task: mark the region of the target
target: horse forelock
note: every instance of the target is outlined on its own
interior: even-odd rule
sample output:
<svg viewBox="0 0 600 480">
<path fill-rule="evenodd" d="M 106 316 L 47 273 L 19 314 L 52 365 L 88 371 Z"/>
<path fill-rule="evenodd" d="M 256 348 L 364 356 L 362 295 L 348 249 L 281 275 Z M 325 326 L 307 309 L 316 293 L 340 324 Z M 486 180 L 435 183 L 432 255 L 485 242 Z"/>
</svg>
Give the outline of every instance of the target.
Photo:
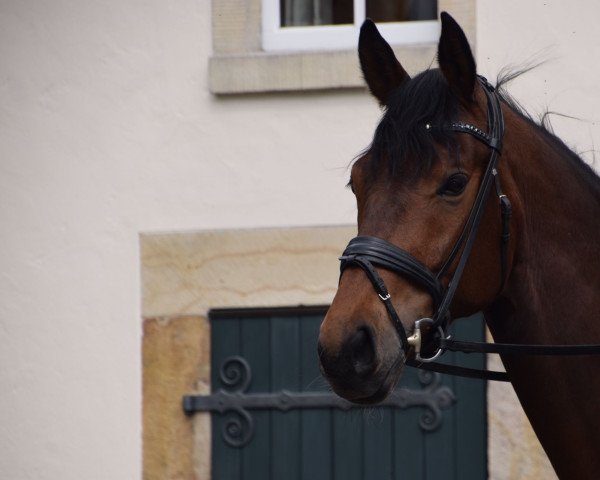
<svg viewBox="0 0 600 480">
<path fill-rule="evenodd" d="M 438 69 L 431 69 L 422 72 L 396 89 L 391 95 L 381 120 L 377 127 L 371 145 L 362 153 L 369 156 L 370 173 L 372 177 L 383 174 L 393 177 L 400 175 L 409 179 L 418 178 L 428 173 L 438 158 L 438 147 L 443 146 L 450 152 L 456 151 L 455 135 L 446 127 L 457 118 L 458 110 L 458 101 L 452 93 L 444 77 Z"/>
</svg>

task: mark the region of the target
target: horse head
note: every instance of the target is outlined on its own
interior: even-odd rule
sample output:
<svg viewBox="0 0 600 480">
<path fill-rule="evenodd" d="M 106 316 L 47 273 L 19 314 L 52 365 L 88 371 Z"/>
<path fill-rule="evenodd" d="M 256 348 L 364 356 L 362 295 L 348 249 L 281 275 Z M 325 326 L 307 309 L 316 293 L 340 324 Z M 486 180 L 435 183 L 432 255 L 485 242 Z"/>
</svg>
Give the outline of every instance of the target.
<svg viewBox="0 0 600 480">
<path fill-rule="evenodd" d="M 342 272 L 337 293 L 321 326 L 318 350 L 323 373 L 339 395 L 357 403 L 374 403 L 382 400 L 395 387 L 406 361 L 421 353 L 415 345 L 414 334 L 424 335 L 417 347 L 427 350 L 427 341 L 446 320 L 435 317 L 460 263 L 461 253 L 466 249 L 464 239 L 482 183 L 489 165 L 490 149 L 499 149 L 498 141 L 487 133 L 492 86 L 477 77 L 475 62 L 464 32 L 449 14 L 442 13 L 438 55 L 439 69 L 429 69 L 411 79 L 372 22 L 368 19 L 360 29 L 359 54 L 362 71 L 370 91 L 385 110 L 371 144 L 352 166 L 349 185 L 356 197 L 358 212 L 358 237 L 351 242 L 342 258 Z M 498 202 L 486 202 L 481 201 L 482 211 L 470 258 L 451 303 L 453 317 L 477 312 L 497 295 L 509 272 L 509 262 L 502 255 L 510 259 L 515 251 L 510 247 L 503 253 L 498 246 L 502 233 Z M 417 319 L 431 319 L 436 331 L 415 331 Z M 404 258 L 397 269 L 393 263 L 396 255 Z M 485 197 L 494 195 L 493 188 L 487 188 Z M 510 190 L 511 182 L 508 177 L 504 186 Z"/>
</svg>

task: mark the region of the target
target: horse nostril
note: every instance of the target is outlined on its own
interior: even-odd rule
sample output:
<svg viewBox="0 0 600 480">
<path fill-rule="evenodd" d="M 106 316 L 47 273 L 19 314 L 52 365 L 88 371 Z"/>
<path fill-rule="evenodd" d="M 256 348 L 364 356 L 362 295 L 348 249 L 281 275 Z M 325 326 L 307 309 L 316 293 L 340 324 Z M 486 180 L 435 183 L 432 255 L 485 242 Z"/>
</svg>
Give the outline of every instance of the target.
<svg viewBox="0 0 600 480">
<path fill-rule="evenodd" d="M 347 346 L 352 363 L 352 365 L 357 375 L 362 376 L 366 376 L 374 370 L 375 366 L 375 353 L 374 340 L 371 332 L 368 328 L 364 327 L 358 329 L 354 335 L 347 344 Z"/>
</svg>

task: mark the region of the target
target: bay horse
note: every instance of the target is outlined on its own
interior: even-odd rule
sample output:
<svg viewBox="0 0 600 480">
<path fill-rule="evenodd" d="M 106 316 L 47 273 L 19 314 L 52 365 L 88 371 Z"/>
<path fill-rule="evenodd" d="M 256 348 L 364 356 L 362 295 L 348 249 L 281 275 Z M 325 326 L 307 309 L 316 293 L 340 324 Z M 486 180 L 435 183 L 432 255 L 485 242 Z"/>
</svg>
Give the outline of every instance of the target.
<svg viewBox="0 0 600 480">
<path fill-rule="evenodd" d="M 546 345 L 600 343 L 600 178 L 554 134 L 523 113 L 508 96 L 477 75 L 475 61 L 464 32 L 451 16 L 442 12 L 438 50 L 439 69 L 428 69 L 411 79 L 370 19 L 361 26 L 358 51 L 362 72 L 371 93 L 385 110 L 370 145 L 353 164 L 349 184 L 357 199 L 358 235 L 344 251 L 338 290 L 320 329 L 318 350 L 322 372 L 337 394 L 355 403 L 374 404 L 385 398 L 395 386 L 406 363 L 417 365 L 442 353 L 445 329 L 452 319 L 482 311 L 495 343 Z M 529 419 L 558 476 L 562 479 L 595 479 L 600 477 L 600 356 L 519 355 L 505 352 L 500 355 L 508 376 Z"/>
</svg>

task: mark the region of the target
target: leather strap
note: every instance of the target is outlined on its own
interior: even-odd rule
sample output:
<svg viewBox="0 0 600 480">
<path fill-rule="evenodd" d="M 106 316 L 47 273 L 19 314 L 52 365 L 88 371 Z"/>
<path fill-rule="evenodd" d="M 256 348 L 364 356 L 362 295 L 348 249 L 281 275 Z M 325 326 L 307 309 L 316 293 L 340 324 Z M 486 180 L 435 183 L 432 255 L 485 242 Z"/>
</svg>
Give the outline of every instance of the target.
<svg viewBox="0 0 600 480">
<path fill-rule="evenodd" d="M 441 301 L 443 289 L 438 279 L 420 262 L 407 252 L 384 240 L 377 237 L 367 236 L 358 236 L 351 240 L 340 258 L 341 263 L 340 268 L 342 273 L 348 264 L 357 258 L 366 258 L 373 264 L 395 272 L 409 279 L 431 294 L 435 309 Z"/>
<path fill-rule="evenodd" d="M 533 355 L 591 355 L 600 354 L 600 344 L 572 345 L 543 345 L 521 344 L 509 344 L 463 341 L 441 338 L 438 347 L 445 351 L 451 351 L 463 353 L 508 354 Z M 445 364 L 437 362 L 425 363 L 418 362 L 413 359 L 408 359 L 404 362 L 411 367 L 452 375 L 478 379 L 509 382 L 509 377 L 506 372 L 468 368 Z"/>
<path fill-rule="evenodd" d="M 488 124 L 489 134 L 476 127 L 460 122 L 452 122 L 451 127 L 457 131 L 467 133 L 486 144 L 491 150 L 491 154 L 472 208 L 459 239 L 452 250 L 449 258 L 453 259 L 464 244 L 461 255 L 454 273 L 445 292 L 441 303 L 433 317 L 435 329 L 440 328 L 445 332 L 449 316 L 449 308 L 459 284 L 475 241 L 491 185 L 494 180 L 499 185 L 496 167 L 501 150 L 502 140 L 504 133 L 504 121 L 499 98 L 495 93 L 494 89 L 484 77 L 478 76 L 487 99 L 488 113 Z M 447 260 L 443 267 L 442 271 L 448 268 L 451 262 Z"/>
<path fill-rule="evenodd" d="M 383 302 L 397 332 L 400 340 L 402 350 L 406 354 L 409 348 L 406 332 L 394 307 L 391 301 L 391 296 L 388 291 L 383 280 L 365 255 L 344 258 L 341 271 L 349 265 L 356 265 L 363 269 L 374 287 L 380 298 Z"/>
<path fill-rule="evenodd" d="M 506 372 L 487 370 L 476 369 L 445 364 L 436 362 L 426 363 L 420 363 L 413 359 L 406 359 L 405 364 L 415 368 L 430 371 L 457 376 L 486 380 L 500 381 L 509 382 L 510 380 Z"/>
<path fill-rule="evenodd" d="M 490 343 L 465 341 L 446 339 L 440 339 L 439 346 L 443 350 L 466 353 L 483 353 L 506 354 L 545 355 L 581 355 L 600 354 L 600 344 L 559 345 L 519 344 Z"/>
</svg>

